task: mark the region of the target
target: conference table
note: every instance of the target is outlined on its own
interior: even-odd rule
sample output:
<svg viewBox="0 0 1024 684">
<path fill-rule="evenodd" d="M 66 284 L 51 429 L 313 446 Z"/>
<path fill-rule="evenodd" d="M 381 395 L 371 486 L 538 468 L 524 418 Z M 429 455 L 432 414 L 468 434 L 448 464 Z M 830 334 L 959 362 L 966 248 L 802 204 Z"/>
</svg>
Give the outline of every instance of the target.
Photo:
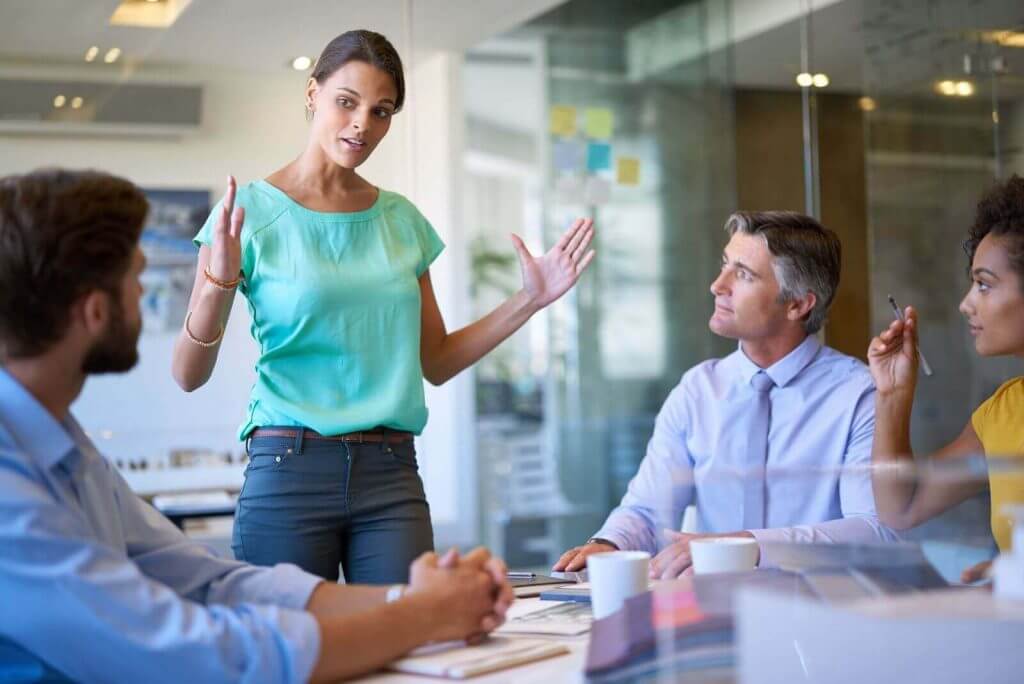
<svg viewBox="0 0 1024 684">
<path fill-rule="evenodd" d="M 583 674 L 589 639 L 589 633 L 576 636 L 562 636 L 531 634 L 527 635 L 511 634 L 502 636 L 511 639 L 543 640 L 563 644 L 569 649 L 569 653 L 528 664 L 462 680 L 447 680 L 435 677 L 383 671 L 362 677 L 356 681 L 377 684 L 436 684 L 441 681 L 463 681 L 475 684 L 527 684 L 534 682 L 569 684 L 586 681 Z M 706 673 L 690 672 L 686 673 L 686 681 L 707 684 L 732 684 L 735 680 L 732 672 L 718 670 Z M 509 620 L 536 609 L 541 602 L 538 597 L 517 598 L 510 610 Z M 689 585 L 689 577 L 674 581 Z"/>
</svg>

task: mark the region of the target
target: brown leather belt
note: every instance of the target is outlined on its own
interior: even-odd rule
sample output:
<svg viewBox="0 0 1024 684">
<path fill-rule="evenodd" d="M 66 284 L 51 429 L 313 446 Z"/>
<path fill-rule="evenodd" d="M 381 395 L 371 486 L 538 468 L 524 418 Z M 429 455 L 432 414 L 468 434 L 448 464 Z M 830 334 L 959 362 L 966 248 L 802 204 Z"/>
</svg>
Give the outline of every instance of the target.
<svg viewBox="0 0 1024 684">
<path fill-rule="evenodd" d="M 298 435 L 300 430 L 304 430 L 303 439 L 358 443 L 384 443 L 393 444 L 413 441 L 414 435 L 409 432 L 376 429 L 378 430 L 356 432 L 329 436 L 320 434 L 312 430 L 304 428 L 257 428 L 249 435 L 254 438 L 273 437 L 281 437 L 295 439 Z"/>
</svg>

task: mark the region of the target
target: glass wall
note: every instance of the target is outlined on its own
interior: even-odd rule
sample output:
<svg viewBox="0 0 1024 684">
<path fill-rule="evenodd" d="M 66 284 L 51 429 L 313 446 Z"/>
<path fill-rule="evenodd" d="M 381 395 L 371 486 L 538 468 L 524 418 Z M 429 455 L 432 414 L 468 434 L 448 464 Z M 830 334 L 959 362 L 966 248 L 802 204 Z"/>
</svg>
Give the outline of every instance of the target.
<svg viewBox="0 0 1024 684">
<path fill-rule="evenodd" d="M 236 298 L 213 377 L 199 390 L 186 394 L 171 380 L 171 350 L 183 319 L 194 274 L 196 251 L 191 239 L 233 174 L 241 186 L 264 178 L 297 157 L 309 141 L 303 94 L 315 59 L 326 43 L 346 30 L 365 28 L 387 35 L 402 57 L 406 74 L 407 103 L 359 173 L 377 186 L 406 195 L 431 222 L 447 245 L 430 272 L 439 305 L 451 328 L 466 324 L 466 250 L 457 208 L 457 171 L 462 165 L 461 61 L 464 49 L 557 4 L 556 0 L 526 0 L 511 8 L 505 0 L 478 0 L 453 11 L 448 0 L 381 0 L 369 6 L 331 0 L 219 0 L 215 2 L 112 0 L 83 2 L 11 0 L 0 3 L 0 176 L 42 167 L 97 168 L 128 178 L 143 188 L 154 207 L 142 243 L 148 254 L 139 365 L 129 373 L 91 378 L 74 408 L 77 417 L 139 493 L 148 497 L 208 490 L 235 494 L 243 483 L 244 449 L 236 434 L 246 414 L 258 351 L 249 330 L 249 314 L 243 297 Z M 430 421 L 417 446 L 439 546 L 471 544 L 477 537 L 470 376 L 465 374 L 439 388 L 427 387 Z M 218 534 L 225 547 L 230 524 Z"/>
<path fill-rule="evenodd" d="M 523 230 L 535 250 L 552 243 L 575 215 L 591 215 L 598 226 L 598 257 L 575 291 L 479 368 L 476 377 L 484 538 L 516 564 L 544 564 L 593 533 L 619 499 L 642 458 L 657 410 L 685 371 L 699 361 L 729 353 L 736 343 L 713 336 L 706 326 L 726 218 L 734 209 L 792 209 L 815 215 L 843 239 L 843 279 L 823 338 L 829 345 L 863 360 L 869 339 L 891 321 L 888 295 L 921 311 L 922 347 L 937 373 L 920 381 L 913 423 L 913 446 L 922 454 L 958 436 L 976 406 L 1023 366 L 1014 360 L 980 360 L 956 308 L 967 287 L 962 246 L 979 194 L 995 180 L 1021 170 L 1024 123 L 1020 121 L 1024 51 L 1012 46 L 1024 21 L 1020 3 L 996 0 L 978 3 L 861 1 L 820 2 L 666 1 L 631 2 L 571 0 L 502 37 L 471 48 L 465 62 L 467 230 L 474 231 L 474 301 L 481 311 L 491 306 L 495 293 L 518 283 L 515 262 L 492 252 L 510 230 Z M 986 495 L 914 533 L 922 537 L 953 534 L 966 544 L 954 554 L 984 554 L 991 546 Z"/>
</svg>

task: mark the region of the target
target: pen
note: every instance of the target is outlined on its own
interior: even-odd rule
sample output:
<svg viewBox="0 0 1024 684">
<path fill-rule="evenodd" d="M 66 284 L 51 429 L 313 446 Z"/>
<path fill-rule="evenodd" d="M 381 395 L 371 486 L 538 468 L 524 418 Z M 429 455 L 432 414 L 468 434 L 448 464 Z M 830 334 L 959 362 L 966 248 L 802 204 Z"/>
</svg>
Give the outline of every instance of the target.
<svg viewBox="0 0 1024 684">
<path fill-rule="evenodd" d="M 904 321 L 905 319 L 903 312 L 898 306 L 893 296 L 891 294 L 887 296 L 896 318 L 900 321 Z M 920 349 L 919 347 L 917 351 L 921 366 L 921 367 L 926 376 L 932 376 L 933 372 L 931 368 Z"/>
<path fill-rule="evenodd" d="M 509 571 L 507 574 L 507 578 L 512 579 L 532 579 L 536 577 L 536 574 L 531 572 L 518 572 Z"/>
</svg>

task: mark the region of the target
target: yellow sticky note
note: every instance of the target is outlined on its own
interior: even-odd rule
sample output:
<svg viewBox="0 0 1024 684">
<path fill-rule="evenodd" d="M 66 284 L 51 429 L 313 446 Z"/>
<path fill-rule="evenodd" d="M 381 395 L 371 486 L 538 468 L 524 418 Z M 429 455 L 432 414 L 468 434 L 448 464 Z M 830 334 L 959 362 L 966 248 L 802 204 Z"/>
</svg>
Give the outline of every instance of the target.
<svg viewBox="0 0 1024 684">
<path fill-rule="evenodd" d="M 566 137 L 570 137 L 575 135 L 577 131 L 577 111 L 575 107 L 560 105 L 551 106 L 550 115 L 550 131 L 553 135 Z"/>
<path fill-rule="evenodd" d="M 587 137 L 595 139 L 606 140 L 611 138 L 613 130 L 614 119 L 612 111 L 606 108 L 589 108 L 585 110 L 585 130 Z"/>
<path fill-rule="evenodd" d="M 639 160 L 635 158 L 625 157 L 619 157 L 617 160 L 617 183 L 624 185 L 637 185 L 639 182 Z"/>
</svg>

